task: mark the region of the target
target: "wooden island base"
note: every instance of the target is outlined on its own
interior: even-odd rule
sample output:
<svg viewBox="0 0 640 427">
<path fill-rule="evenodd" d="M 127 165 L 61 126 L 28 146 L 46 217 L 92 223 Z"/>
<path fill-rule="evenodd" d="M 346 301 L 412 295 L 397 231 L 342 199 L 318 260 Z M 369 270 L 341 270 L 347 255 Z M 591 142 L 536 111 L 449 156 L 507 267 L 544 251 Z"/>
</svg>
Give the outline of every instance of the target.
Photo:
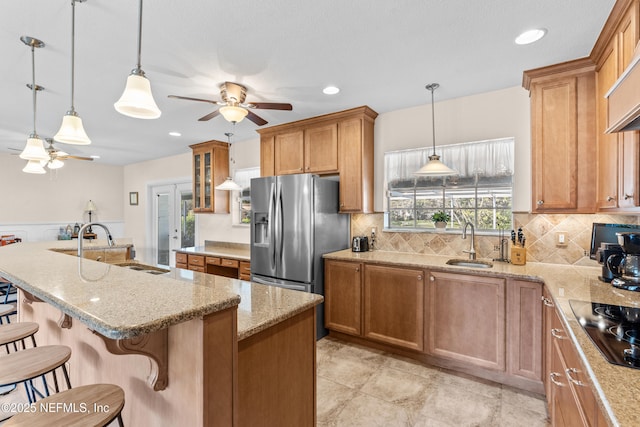
<svg viewBox="0 0 640 427">
<path fill-rule="evenodd" d="M 68 363 L 72 386 L 100 383 L 117 384 L 125 390 L 125 405 L 122 413 L 125 425 L 142 426 L 174 426 L 178 425 L 199 426 L 272 426 L 281 425 L 314 426 L 316 417 L 315 308 L 311 308 L 238 342 L 236 307 L 169 327 L 167 332 L 167 387 L 157 392 L 148 382 L 148 375 L 154 371 L 150 357 L 138 355 L 117 355 L 109 352 L 103 339 L 74 318 L 59 327 L 62 312 L 44 302 L 28 302 L 20 292 L 19 320 L 39 322 L 40 329 L 36 336 L 38 345 L 61 344 L 71 347 L 73 355 Z"/>
</svg>

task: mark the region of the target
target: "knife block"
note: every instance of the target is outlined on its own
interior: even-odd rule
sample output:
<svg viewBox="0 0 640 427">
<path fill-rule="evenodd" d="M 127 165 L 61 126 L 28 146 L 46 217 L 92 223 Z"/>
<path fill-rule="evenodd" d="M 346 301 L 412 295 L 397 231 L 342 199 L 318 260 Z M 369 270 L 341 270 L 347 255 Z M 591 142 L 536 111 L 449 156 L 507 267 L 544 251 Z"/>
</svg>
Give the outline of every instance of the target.
<svg viewBox="0 0 640 427">
<path fill-rule="evenodd" d="M 521 247 L 512 247 L 511 250 L 511 263 L 514 265 L 525 265 L 526 263 L 526 249 Z"/>
</svg>

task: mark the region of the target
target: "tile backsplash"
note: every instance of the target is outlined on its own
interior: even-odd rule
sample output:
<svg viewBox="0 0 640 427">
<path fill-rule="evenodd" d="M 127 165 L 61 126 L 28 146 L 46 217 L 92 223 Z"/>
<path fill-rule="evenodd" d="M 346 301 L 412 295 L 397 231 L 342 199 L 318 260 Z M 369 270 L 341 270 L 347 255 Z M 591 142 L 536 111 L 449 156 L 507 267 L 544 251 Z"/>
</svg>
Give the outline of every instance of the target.
<svg viewBox="0 0 640 427">
<path fill-rule="evenodd" d="M 610 223 L 640 224 L 640 217 L 633 215 L 579 214 L 540 214 L 514 213 L 515 228 L 522 227 L 526 239 L 527 261 L 553 263 L 557 264 L 596 265 L 589 257 L 592 227 L 593 222 Z M 462 251 L 469 248 L 470 241 L 461 239 L 461 231 L 439 233 L 435 232 L 406 232 L 384 231 L 384 214 L 352 214 L 351 219 L 351 236 L 371 235 L 371 229 L 375 227 L 377 231 L 375 249 L 390 251 L 433 254 L 461 257 L 468 256 Z M 475 249 L 478 258 L 493 259 L 499 257 L 499 252 L 495 247 L 499 245 L 499 238 L 495 236 L 476 235 Z M 561 246 L 556 244 L 557 234 L 561 232 L 565 235 L 566 244 Z"/>
</svg>

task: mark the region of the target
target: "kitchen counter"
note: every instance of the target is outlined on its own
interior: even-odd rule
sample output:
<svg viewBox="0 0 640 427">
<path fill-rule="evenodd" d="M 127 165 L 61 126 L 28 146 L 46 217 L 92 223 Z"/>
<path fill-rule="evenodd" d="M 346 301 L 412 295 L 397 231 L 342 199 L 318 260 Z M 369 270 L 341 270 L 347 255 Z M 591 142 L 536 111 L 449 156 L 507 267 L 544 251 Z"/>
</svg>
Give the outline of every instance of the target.
<svg viewBox="0 0 640 427">
<path fill-rule="evenodd" d="M 637 401 L 640 394 L 640 370 L 613 365 L 607 362 L 590 340 L 576 319 L 569 305 L 569 300 L 573 299 L 635 307 L 640 307 L 640 293 L 616 289 L 596 278 L 601 274 L 601 268 L 594 262 L 593 267 L 538 263 L 530 263 L 520 266 L 493 261 L 493 268 L 472 268 L 447 265 L 445 261 L 454 257 L 395 252 L 375 251 L 355 253 L 350 250 L 344 250 L 324 255 L 324 258 L 347 261 L 388 264 L 411 267 L 426 268 L 441 271 L 460 273 L 466 272 L 484 276 L 506 277 L 543 282 L 549 291 L 559 311 L 567 333 L 576 346 L 592 383 L 595 394 L 608 420 L 611 425 L 630 426 L 640 425 L 640 412 L 637 408 Z M 464 260 L 465 256 L 456 257 Z"/>
</svg>

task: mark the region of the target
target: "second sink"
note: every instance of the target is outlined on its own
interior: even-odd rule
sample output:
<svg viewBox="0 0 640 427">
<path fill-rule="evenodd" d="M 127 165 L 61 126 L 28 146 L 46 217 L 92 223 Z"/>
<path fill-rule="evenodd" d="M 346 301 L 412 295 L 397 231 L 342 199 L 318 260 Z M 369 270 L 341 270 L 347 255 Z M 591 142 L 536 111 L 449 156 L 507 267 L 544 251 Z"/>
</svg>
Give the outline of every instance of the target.
<svg viewBox="0 0 640 427">
<path fill-rule="evenodd" d="M 467 267 L 476 268 L 490 268 L 494 265 L 490 262 L 478 260 L 458 259 L 451 259 L 446 262 L 447 266 L 448 265 Z"/>
</svg>

